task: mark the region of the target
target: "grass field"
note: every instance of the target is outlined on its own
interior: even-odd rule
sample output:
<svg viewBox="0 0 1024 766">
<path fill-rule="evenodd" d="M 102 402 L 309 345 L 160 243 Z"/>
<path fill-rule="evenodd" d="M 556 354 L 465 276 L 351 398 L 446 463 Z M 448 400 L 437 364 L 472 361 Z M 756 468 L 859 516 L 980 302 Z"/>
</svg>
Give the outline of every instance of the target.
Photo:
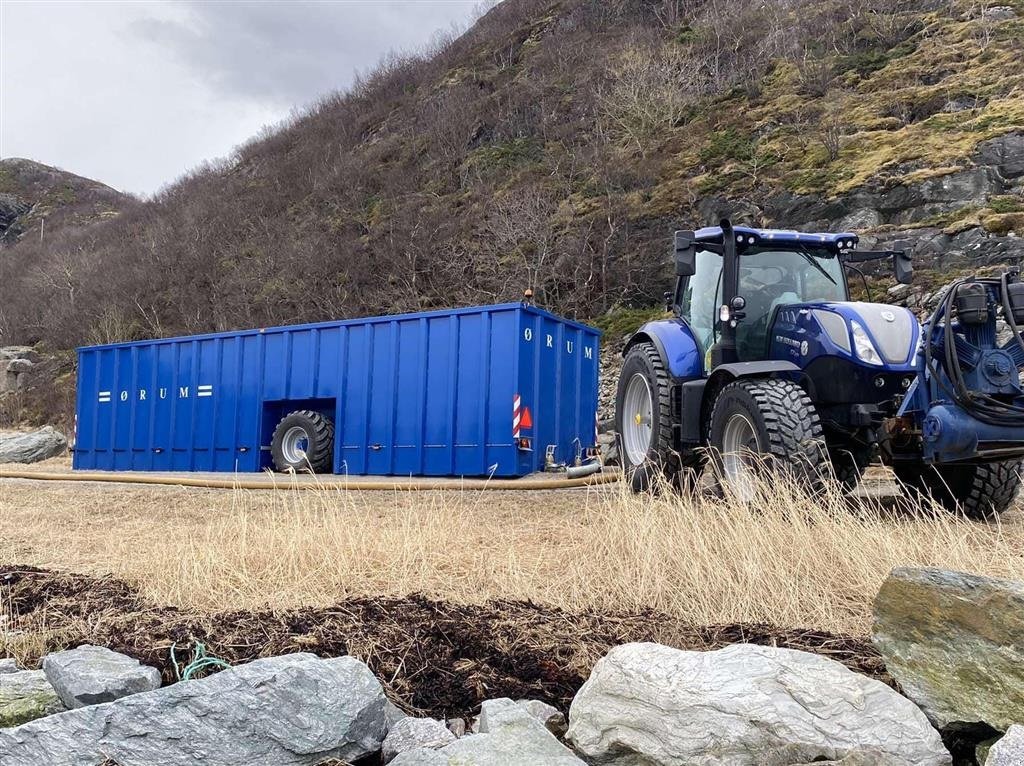
<svg viewBox="0 0 1024 766">
<path fill-rule="evenodd" d="M 30 565 L 124 579 L 151 601 L 205 612 L 327 606 L 349 596 L 402 596 L 415 592 L 453 603 L 479 604 L 490 599 L 519 599 L 575 611 L 638 612 L 649 608 L 695 625 L 752 622 L 863 635 L 869 630 L 871 600 L 892 566 L 933 565 L 1024 579 L 1024 522 L 1019 511 L 1008 513 L 1000 523 L 982 524 L 869 499 L 852 505 L 835 493 L 812 501 L 782 486 L 765 487 L 759 501 L 749 506 L 708 498 L 633 496 L 617 485 L 570 491 L 282 492 L 0 481 L 0 565 Z"/>
</svg>

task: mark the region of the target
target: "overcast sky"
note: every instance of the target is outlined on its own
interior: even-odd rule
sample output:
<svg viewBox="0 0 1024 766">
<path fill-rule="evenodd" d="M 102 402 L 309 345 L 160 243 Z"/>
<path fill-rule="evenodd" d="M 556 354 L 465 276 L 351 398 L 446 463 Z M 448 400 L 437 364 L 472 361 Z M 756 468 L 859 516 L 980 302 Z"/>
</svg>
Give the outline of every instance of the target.
<svg viewBox="0 0 1024 766">
<path fill-rule="evenodd" d="M 224 0 L 50 1 L 0 0 L 0 157 L 27 157 L 139 194 L 150 194 L 206 159 L 224 156 L 266 124 L 274 124 L 323 93 L 348 87 L 356 73 L 373 67 L 389 50 L 419 49 L 441 31 L 466 27 L 481 6 L 480 0 L 325 0 L 321 2 Z"/>
</svg>

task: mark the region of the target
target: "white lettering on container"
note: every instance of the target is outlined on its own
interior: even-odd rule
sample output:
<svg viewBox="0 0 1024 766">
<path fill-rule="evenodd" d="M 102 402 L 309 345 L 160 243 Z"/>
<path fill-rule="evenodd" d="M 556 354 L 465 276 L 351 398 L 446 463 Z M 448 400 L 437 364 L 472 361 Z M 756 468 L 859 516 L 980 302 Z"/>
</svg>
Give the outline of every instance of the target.
<svg viewBox="0 0 1024 766">
<path fill-rule="evenodd" d="M 179 398 L 189 398 L 189 386 L 183 386 L 179 388 Z"/>
</svg>

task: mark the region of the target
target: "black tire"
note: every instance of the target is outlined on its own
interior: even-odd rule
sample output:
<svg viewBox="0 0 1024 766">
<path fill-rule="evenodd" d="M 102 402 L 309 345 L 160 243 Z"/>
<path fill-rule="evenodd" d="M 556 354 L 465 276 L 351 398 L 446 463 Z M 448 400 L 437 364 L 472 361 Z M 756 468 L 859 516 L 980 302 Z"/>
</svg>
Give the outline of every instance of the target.
<svg viewBox="0 0 1024 766">
<path fill-rule="evenodd" d="M 977 520 L 991 520 L 1011 507 L 1021 487 L 1022 463 L 1020 458 L 983 464 L 931 466 L 919 463 L 897 463 L 893 465 L 895 475 L 911 493 L 931 498 L 947 511 L 961 512 L 969 518 Z"/>
<path fill-rule="evenodd" d="M 828 451 L 834 477 L 846 491 L 851 491 L 857 488 L 872 458 L 873 451 L 870 446 L 848 442 L 837 442 L 828 444 Z"/>
<path fill-rule="evenodd" d="M 292 470 L 319 473 L 331 473 L 333 466 L 334 442 L 334 426 L 332 421 L 318 412 L 307 410 L 293 411 L 283 418 L 276 427 L 272 438 L 271 449 L 272 458 L 276 469 L 283 472 Z M 296 456 L 287 443 L 297 433 L 294 429 L 301 429 L 304 435 L 306 444 L 303 457 Z"/>
<path fill-rule="evenodd" d="M 713 405 L 708 432 L 711 451 L 720 484 L 729 482 L 732 475 L 726 471 L 725 436 L 728 424 L 737 416 L 743 416 L 756 438 L 756 443 L 747 443 L 751 452 L 756 454 L 756 462 L 751 468 L 756 472 L 762 468 L 784 474 L 788 480 L 794 480 L 807 490 L 814 492 L 820 490 L 826 472 L 827 448 L 818 414 L 806 392 L 797 384 L 782 379 L 744 379 L 729 384 L 720 391 Z M 737 481 L 731 488 L 735 496 L 744 497 Z"/>
<path fill-rule="evenodd" d="M 634 491 L 645 491 L 656 485 L 659 473 L 671 483 L 678 483 L 682 467 L 698 468 L 700 464 L 695 457 L 688 456 L 684 459 L 677 452 L 672 442 L 673 423 L 671 415 L 670 378 L 658 351 L 652 343 L 638 343 L 627 351 L 619 377 L 616 397 L 615 428 L 619 438 L 619 453 L 625 475 Z M 638 460 L 630 455 L 623 440 L 623 419 L 629 416 L 624 407 L 627 388 L 635 375 L 642 375 L 646 381 L 652 398 L 650 445 L 643 460 Z"/>
</svg>

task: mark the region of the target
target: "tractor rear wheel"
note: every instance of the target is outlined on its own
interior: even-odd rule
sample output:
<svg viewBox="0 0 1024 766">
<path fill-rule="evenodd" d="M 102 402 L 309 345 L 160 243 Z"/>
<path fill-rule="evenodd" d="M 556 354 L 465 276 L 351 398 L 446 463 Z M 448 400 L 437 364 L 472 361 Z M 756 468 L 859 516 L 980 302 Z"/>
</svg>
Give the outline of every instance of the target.
<svg viewBox="0 0 1024 766">
<path fill-rule="evenodd" d="M 827 448 L 818 414 L 810 399 L 801 387 L 789 381 L 777 379 L 743 379 L 724 386 L 715 400 L 710 418 L 709 441 L 720 485 L 725 492 L 746 503 L 756 498 L 760 480 L 772 481 L 766 474 L 780 473 L 812 492 L 821 487 L 827 461 Z"/>
<path fill-rule="evenodd" d="M 1022 480 L 1022 461 L 1017 459 L 982 464 L 933 466 L 920 463 L 897 463 L 893 465 L 894 474 L 910 492 L 922 496 L 931 498 L 946 510 L 953 512 L 961 512 L 969 518 L 977 520 L 990 520 L 1011 507 L 1020 489 Z"/>
<path fill-rule="evenodd" d="M 332 468 L 334 447 L 334 426 L 331 420 L 317 412 L 309 410 L 293 411 L 283 418 L 276 427 L 271 441 L 271 452 L 274 464 L 278 471 L 305 471 L 315 473 L 330 473 Z"/>
<path fill-rule="evenodd" d="M 672 443 L 672 425 L 670 398 L 670 378 L 657 349 L 650 343 L 638 343 L 626 352 L 618 383 L 615 416 L 616 431 L 619 435 L 622 461 L 624 472 L 634 491 L 646 491 L 656 483 L 659 473 L 674 483 L 678 478 L 682 462 Z"/>
</svg>

